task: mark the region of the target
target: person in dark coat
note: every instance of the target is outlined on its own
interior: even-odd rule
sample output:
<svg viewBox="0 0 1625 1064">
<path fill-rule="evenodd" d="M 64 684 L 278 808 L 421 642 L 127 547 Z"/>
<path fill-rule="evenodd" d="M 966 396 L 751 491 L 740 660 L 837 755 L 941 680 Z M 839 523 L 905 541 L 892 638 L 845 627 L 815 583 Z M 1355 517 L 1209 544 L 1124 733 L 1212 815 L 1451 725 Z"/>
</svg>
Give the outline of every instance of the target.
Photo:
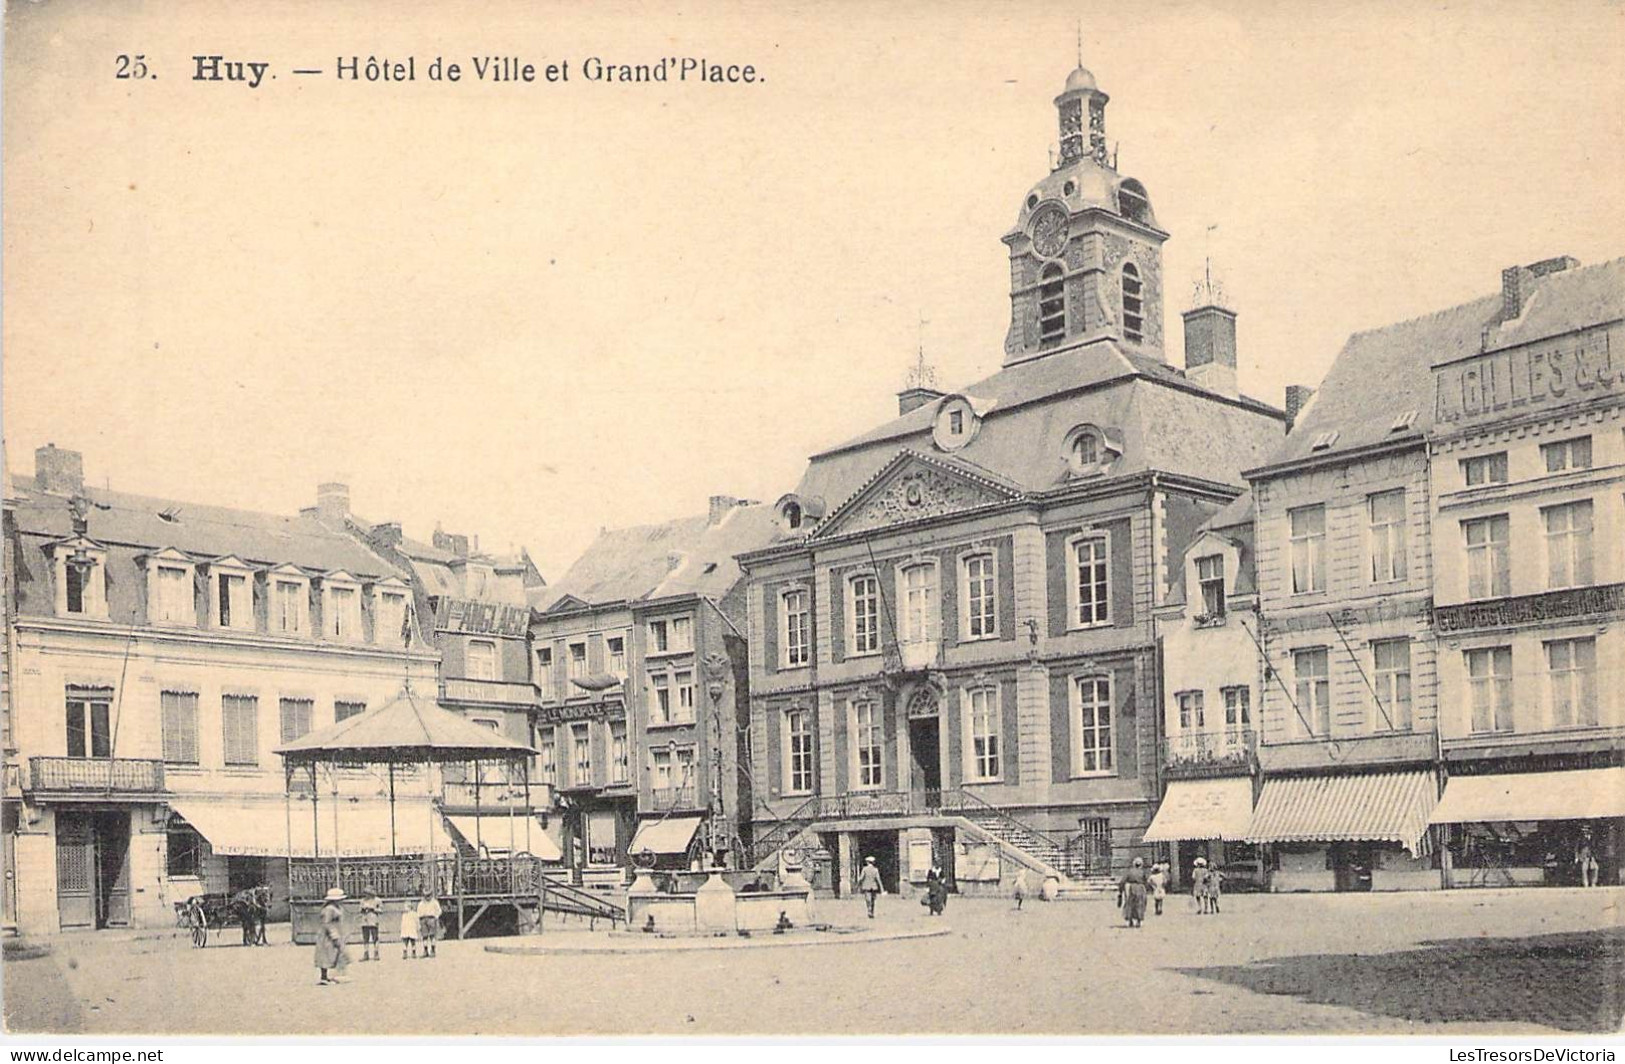
<svg viewBox="0 0 1625 1064">
<path fill-rule="evenodd" d="M 334 887 L 326 893 L 324 906 L 320 914 L 320 929 L 316 940 L 314 962 L 320 971 L 319 986 L 344 981 L 340 977 L 350 961 L 345 939 L 344 914 L 340 903 L 347 897 L 341 888 Z M 334 974 L 330 978 L 330 969 Z"/>
<path fill-rule="evenodd" d="M 1146 909 L 1147 887 L 1146 875 L 1142 858 L 1136 857 L 1119 882 L 1118 903 L 1129 927 L 1138 927 L 1142 925 Z"/>
<path fill-rule="evenodd" d="M 927 875 L 927 902 L 930 913 L 934 916 L 940 916 L 945 910 L 948 897 L 948 886 L 946 876 L 941 866 L 934 862 Z"/>
</svg>

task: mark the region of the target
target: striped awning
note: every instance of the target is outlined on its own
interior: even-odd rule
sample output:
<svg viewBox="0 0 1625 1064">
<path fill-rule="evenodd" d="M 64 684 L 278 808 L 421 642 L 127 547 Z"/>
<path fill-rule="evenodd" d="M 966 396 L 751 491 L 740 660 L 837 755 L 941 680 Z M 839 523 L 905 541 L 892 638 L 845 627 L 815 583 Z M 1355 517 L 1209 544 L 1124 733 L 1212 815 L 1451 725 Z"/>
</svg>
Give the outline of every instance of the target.
<svg viewBox="0 0 1625 1064">
<path fill-rule="evenodd" d="M 483 849 L 489 853 L 507 853 L 513 848 L 528 852 L 545 862 L 557 862 L 563 859 L 557 840 L 537 820 L 527 824 L 524 816 L 511 817 L 500 814 L 487 814 L 478 816 L 449 814 L 444 818 L 468 846 Z"/>
<path fill-rule="evenodd" d="M 701 821 L 698 816 L 680 816 L 663 819 L 644 821 L 639 827 L 628 850 L 634 856 L 647 850 L 655 854 L 681 854 L 686 852 Z"/>
<path fill-rule="evenodd" d="M 314 819 L 309 801 L 284 802 L 274 799 L 174 796 L 169 803 L 172 809 L 210 843 L 213 854 L 229 856 L 333 856 L 376 856 L 449 850 L 448 840 L 430 825 L 435 815 L 425 798 L 399 800 L 392 814 L 389 802 L 375 799 L 329 801 L 325 796 L 317 804 Z"/>
<path fill-rule="evenodd" d="M 1154 818 L 1142 839 L 1146 842 L 1164 842 L 1198 840 L 1240 841 L 1246 837 L 1253 811 L 1251 778 L 1239 777 L 1171 782 Z"/>
<path fill-rule="evenodd" d="M 1430 817 L 1431 824 L 1599 819 L 1625 816 L 1625 767 L 1615 767 L 1530 773 L 1451 777 L 1447 782 L 1444 796 Z"/>
<path fill-rule="evenodd" d="M 1426 851 L 1426 834 L 1430 816 L 1437 803 L 1437 786 L 1432 772 L 1420 771 L 1296 777 L 1266 780 L 1245 839 L 1251 842 L 1387 841 L 1398 843 L 1415 855 Z"/>
</svg>

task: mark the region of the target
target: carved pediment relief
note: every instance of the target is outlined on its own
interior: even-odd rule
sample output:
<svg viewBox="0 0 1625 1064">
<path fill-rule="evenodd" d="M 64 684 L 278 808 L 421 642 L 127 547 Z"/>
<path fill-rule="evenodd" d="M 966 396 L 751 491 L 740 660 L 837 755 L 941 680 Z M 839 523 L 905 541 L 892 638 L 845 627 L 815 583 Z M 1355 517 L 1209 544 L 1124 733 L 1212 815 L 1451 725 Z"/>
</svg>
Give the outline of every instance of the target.
<svg viewBox="0 0 1625 1064">
<path fill-rule="evenodd" d="M 913 456 L 905 456 L 832 515 L 829 524 L 818 533 L 823 536 L 887 528 L 924 519 L 946 515 L 1016 498 L 1016 492 Z"/>
</svg>

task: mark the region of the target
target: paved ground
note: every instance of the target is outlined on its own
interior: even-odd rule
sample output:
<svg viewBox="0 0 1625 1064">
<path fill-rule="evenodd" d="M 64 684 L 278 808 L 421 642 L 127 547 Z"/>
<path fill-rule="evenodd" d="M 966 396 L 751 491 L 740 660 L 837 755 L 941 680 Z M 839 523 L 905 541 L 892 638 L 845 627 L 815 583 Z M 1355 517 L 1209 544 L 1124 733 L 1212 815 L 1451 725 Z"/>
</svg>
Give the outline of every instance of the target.
<svg viewBox="0 0 1625 1064">
<path fill-rule="evenodd" d="M 484 951 L 490 940 L 446 943 L 436 960 L 403 961 L 387 948 L 383 963 L 354 965 L 347 985 L 317 987 L 309 948 L 224 946 L 195 952 L 184 940 L 59 936 L 49 958 L 5 964 L 6 1020 L 12 1031 L 57 1030 L 87 1033 L 689 1034 L 1132 1033 L 1598 1033 L 1619 1031 L 1625 1011 L 1625 890 L 1598 889 L 1343 896 L 1232 896 L 1219 917 L 1197 917 L 1180 898 L 1140 930 L 1125 929 L 1107 902 L 1031 903 L 1018 914 L 1004 901 L 955 899 L 948 910 L 949 936 L 833 947 L 627 955 L 506 956 Z M 883 898 L 881 923 L 901 929 L 930 922 L 920 906 Z M 859 903 L 828 902 L 819 917 L 843 924 L 862 923 Z"/>
</svg>

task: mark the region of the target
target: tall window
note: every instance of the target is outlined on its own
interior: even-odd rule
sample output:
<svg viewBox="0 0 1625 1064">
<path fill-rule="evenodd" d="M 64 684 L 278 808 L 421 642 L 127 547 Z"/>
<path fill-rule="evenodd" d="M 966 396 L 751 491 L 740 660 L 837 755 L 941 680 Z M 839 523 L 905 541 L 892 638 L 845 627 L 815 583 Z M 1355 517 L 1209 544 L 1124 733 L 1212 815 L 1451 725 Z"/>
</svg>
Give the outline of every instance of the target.
<svg viewBox="0 0 1625 1064">
<path fill-rule="evenodd" d="M 1225 594 L 1224 559 L 1221 554 L 1197 558 L 1196 567 L 1202 602 L 1203 615 L 1209 618 L 1223 617 L 1226 611 Z"/>
<path fill-rule="evenodd" d="M 1599 723 L 1596 669 L 1596 640 L 1590 637 L 1544 643 L 1548 672 L 1551 727 L 1595 726 Z"/>
<path fill-rule="evenodd" d="M 1294 594 L 1303 594 L 1324 591 L 1326 587 L 1325 552 L 1325 509 L 1322 503 L 1289 510 L 1292 588 Z"/>
<path fill-rule="evenodd" d="M 222 722 L 224 762 L 228 766 L 252 766 L 258 764 L 257 697 L 248 695 L 223 695 L 222 700 Z"/>
<path fill-rule="evenodd" d="M 296 634 L 303 631 L 306 588 L 300 581 L 274 580 L 272 588 L 272 629 L 279 634 Z"/>
<path fill-rule="evenodd" d="M 695 718 L 695 696 L 694 675 L 692 671 L 680 671 L 673 674 L 673 685 L 676 690 L 676 713 L 675 720 L 683 722 L 692 722 Z"/>
<path fill-rule="evenodd" d="M 937 569 L 931 565 L 916 565 L 903 569 L 904 608 L 903 641 L 907 643 L 934 642 L 938 637 L 937 584 Z"/>
<path fill-rule="evenodd" d="M 611 675 L 624 679 L 627 672 L 625 641 L 624 636 L 611 636 L 606 639 L 606 643 L 608 658 L 608 670 Z"/>
<path fill-rule="evenodd" d="M 787 791 L 796 794 L 811 793 L 814 786 L 814 744 L 811 711 L 804 709 L 787 710 L 784 719 L 785 741 L 785 776 Z"/>
<path fill-rule="evenodd" d="M 1559 588 L 1589 585 L 1593 580 L 1592 540 L 1593 536 L 1593 504 L 1589 499 L 1542 509 L 1547 549 L 1549 588 Z"/>
<path fill-rule="evenodd" d="M 649 643 L 650 651 L 656 653 L 666 653 L 671 649 L 670 638 L 667 621 L 663 620 L 653 620 L 648 623 Z"/>
<path fill-rule="evenodd" d="M 334 719 L 336 724 L 352 717 L 357 716 L 366 711 L 366 703 L 359 701 L 334 701 Z"/>
<path fill-rule="evenodd" d="M 568 644 L 568 678 L 572 681 L 586 679 L 588 671 L 588 648 L 586 642 Z"/>
<path fill-rule="evenodd" d="M 780 633 L 782 641 L 781 665 L 785 667 L 805 666 L 810 661 L 810 622 L 808 593 L 801 589 L 791 589 L 781 595 L 781 609 L 782 621 Z"/>
<path fill-rule="evenodd" d="M 361 630 L 360 590 L 350 587 L 329 587 L 328 592 L 328 603 L 330 614 L 326 625 L 329 638 L 346 641 L 353 641 L 360 638 Z"/>
<path fill-rule="evenodd" d="M 573 783 L 577 786 L 586 786 L 592 784 L 591 733 L 590 725 L 584 722 L 572 725 Z"/>
<path fill-rule="evenodd" d="M 160 697 L 163 756 L 166 763 L 196 765 L 199 761 L 198 722 L 199 695 L 193 692 L 162 691 Z"/>
<path fill-rule="evenodd" d="M 1204 695 L 1202 691 L 1193 690 L 1176 693 L 1176 698 L 1179 711 L 1179 724 L 1181 732 L 1197 731 L 1202 730 L 1205 724 Z"/>
<path fill-rule="evenodd" d="M 536 671 L 535 682 L 544 698 L 553 697 L 554 681 L 552 648 L 537 648 L 535 652 Z"/>
<path fill-rule="evenodd" d="M 853 739 L 857 765 L 857 786 L 865 788 L 877 788 L 883 785 L 883 726 L 880 706 L 874 702 L 858 702 L 853 704 Z"/>
<path fill-rule="evenodd" d="M 165 623 L 196 623 L 191 574 L 187 569 L 160 565 L 157 570 L 156 590 L 157 598 L 156 620 Z"/>
<path fill-rule="evenodd" d="M 193 828 L 172 818 L 166 832 L 166 873 L 170 878 L 201 876 L 203 857 L 203 839 Z"/>
<path fill-rule="evenodd" d="M 312 729 L 312 723 L 314 702 L 308 699 L 281 698 L 280 703 L 280 742 L 288 743 L 309 733 Z"/>
<path fill-rule="evenodd" d="M 670 685 L 667 676 L 663 673 L 649 675 L 648 687 L 650 696 L 649 703 L 650 724 L 660 725 L 672 723 L 673 719 Z"/>
<path fill-rule="evenodd" d="M 673 754 L 669 748 L 652 750 L 651 755 L 651 783 L 654 790 L 659 791 L 669 790 L 675 786 L 673 771 Z"/>
<path fill-rule="evenodd" d="M 971 779 L 984 781 L 998 779 L 1002 772 L 1002 714 L 996 687 L 973 688 L 967 692 L 969 714 L 971 763 L 969 767 Z"/>
<path fill-rule="evenodd" d="M 541 782 L 550 785 L 557 785 L 557 745 L 556 730 L 553 726 L 540 729 L 538 740 L 539 760 L 539 773 Z"/>
<path fill-rule="evenodd" d="M 66 704 L 66 724 L 67 756 L 79 758 L 107 758 L 112 756 L 112 742 L 110 717 L 111 693 L 84 694 L 70 692 Z"/>
<path fill-rule="evenodd" d="M 1088 536 L 1073 542 L 1073 592 L 1075 596 L 1073 618 L 1075 626 L 1089 626 L 1107 623 L 1109 619 L 1109 555 L 1107 538 L 1101 536 Z"/>
<path fill-rule="evenodd" d="M 1240 733 L 1250 730 L 1250 689 L 1242 686 L 1224 688 L 1222 693 L 1224 699 L 1226 732 L 1239 741 Z"/>
<path fill-rule="evenodd" d="M 879 609 L 879 583 L 874 576 L 862 575 L 853 578 L 850 584 L 852 609 L 851 653 L 855 655 L 873 653 L 879 650 L 880 642 Z"/>
<path fill-rule="evenodd" d="M 965 559 L 964 564 L 967 638 L 974 639 L 993 637 L 997 634 L 996 619 L 996 583 L 993 557 L 989 555 L 975 555 Z"/>
<path fill-rule="evenodd" d="M 247 578 L 242 574 L 220 573 L 217 577 L 217 611 L 216 618 L 218 626 L 224 628 L 252 628 L 253 622 Z"/>
<path fill-rule="evenodd" d="M 1541 451 L 1548 473 L 1554 473 L 1592 468 L 1592 442 L 1590 436 L 1586 436 L 1542 445 Z"/>
<path fill-rule="evenodd" d="M 1064 338 L 1066 324 L 1063 270 L 1058 266 L 1050 263 L 1042 272 L 1039 293 L 1039 334 L 1041 347 L 1055 346 Z"/>
<path fill-rule="evenodd" d="M 1507 596 L 1510 592 L 1509 518 L 1505 514 L 1463 521 L 1462 526 L 1467 557 L 1468 598 L 1477 599 Z"/>
<path fill-rule="evenodd" d="M 628 782 L 629 776 L 629 753 L 627 727 L 625 720 L 610 721 L 608 728 L 610 753 L 609 782 L 615 784 Z"/>
<path fill-rule="evenodd" d="M 677 617 L 670 620 L 671 649 L 676 652 L 689 651 L 693 649 L 693 636 L 692 619 L 688 617 Z"/>
<path fill-rule="evenodd" d="M 1076 751 L 1073 760 L 1074 775 L 1109 773 L 1113 767 L 1111 684 L 1108 676 L 1085 676 L 1076 678 L 1074 686 L 1074 732 L 1077 736 Z"/>
<path fill-rule="evenodd" d="M 1297 703 L 1298 729 L 1316 737 L 1328 737 L 1331 731 L 1328 651 L 1323 648 L 1294 651 L 1295 698 Z"/>
<path fill-rule="evenodd" d="M 1369 541 L 1370 554 L 1369 565 L 1370 579 L 1374 582 L 1390 582 L 1403 580 L 1407 577 L 1408 559 L 1406 512 L 1406 492 L 1402 489 L 1368 495 Z"/>
<path fill-rule="evenodd" d="M 1514 729 L 1512 698 L 1512 652 L 1509 646 L 1464 650 L 1468 679 L 1471 728 L 1474 733 L 1506 732 Z"/>
<path fill-rule="evenodd" d="M 407 625 L 406 599 L 404 594 L 397 592 L 381 592 L 377 596 L 374 643 L 388 646 L 403 646 L 409 643 L 410 632 Z"/>
<path fill-rule="evenodd" d="M 1393 729 L 1404 731 L 1411 730 L 1413 721 L 1410 641 L 1406 639 L 1374 641 L 1372 647 L 1376 695 L 1387 715 Z"/>
<path fill-rule="evenodd" d="M 476 680 L 493 680 L 497 679 L 496 660 L 496 648 L 494 643 L 481 640 L 470 640 L 467 646 L 466 669 L 468 678 Z"/>
<path fill-rule="evenodd" d="M 93 565 L 76 564 L 73 559 L 69 559 L 63 569 L 66 597 L 66 612 L 70 614 L 84 614 L 90 612 L 87 608 L 86 593 L 89 576 L 97 570 Z"/>
<path fill-rule="evenodd" d="M 1508 482 L 1508 463 L 1506 451 L 1462 459 L 1460 463 L 1465 486 L 1469 488 L 1491 484 L 1502 484 Z"/>
<path fill-rule="evenodd" d="M 1142 342 L 1144 331 L 1144 318 L 1142 281 L 1137 267 L 1130 261 L 1122 266 L 1122 309 L 1124 338 L 1130 342 L 1137 343 Z"/>
</svg>

